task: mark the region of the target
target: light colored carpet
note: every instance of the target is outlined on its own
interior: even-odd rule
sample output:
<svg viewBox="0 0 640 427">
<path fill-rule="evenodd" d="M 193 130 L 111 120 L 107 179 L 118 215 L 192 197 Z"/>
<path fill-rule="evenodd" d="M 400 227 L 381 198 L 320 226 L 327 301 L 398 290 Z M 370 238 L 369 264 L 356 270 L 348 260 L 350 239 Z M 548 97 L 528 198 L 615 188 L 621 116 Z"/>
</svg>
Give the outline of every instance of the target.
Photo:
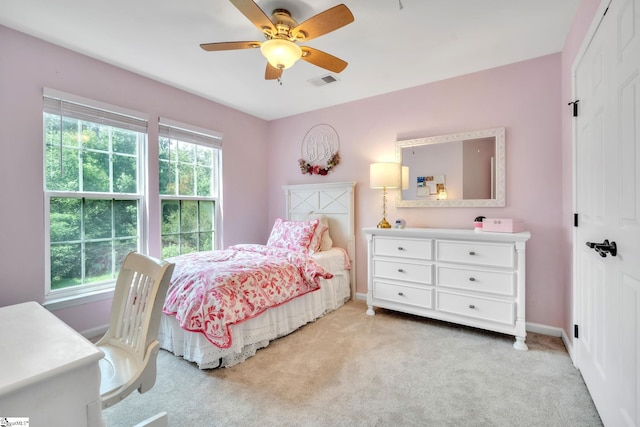
<svg viewBox="0 0 640 427">
<path fill-rule="evenodd" d="M 529 333 L 527 341 L 530 351 L 517 351 L 512 348 L 513 337 L 378 309 L 375 317 L 365 315 L 366 304 L 354 301 L 289 335 L 273 342 L 250 359 L 236 367 L 201 371 L 195 365 L 162 350 L 159 355 L 157 383 L 153 389 L 142 395 L 135 392 L 117 405 L 104 411 L 107 427 L 131 426 L 160 411 L 168 412 L 169 426 L 541 426 L 602 426 L 601 421 L 579 372 L 574 368 L 560 338 Z"/>
</svg>

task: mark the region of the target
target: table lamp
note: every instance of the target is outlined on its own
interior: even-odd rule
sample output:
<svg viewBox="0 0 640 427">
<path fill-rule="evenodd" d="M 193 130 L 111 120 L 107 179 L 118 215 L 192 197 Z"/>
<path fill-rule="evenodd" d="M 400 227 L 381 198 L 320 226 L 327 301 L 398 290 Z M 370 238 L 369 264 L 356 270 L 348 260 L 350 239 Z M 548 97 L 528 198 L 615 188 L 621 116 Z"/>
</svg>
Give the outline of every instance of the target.
<svg viewBox="0 0 640 427">
<path fill-rule="evenodd" d="M 382 188 L 383 192 L 383 217 L 376 227 L 380 228 L 391 228 L 391 224 L 386 220 L 386 193 L 388 188 L 398 188 L 401 184 L 401 167 L 400 163 L 390 162 L 384 162 L 380 163 L 374 163 L 370 165 L 370 188 Z"/>
</svg>

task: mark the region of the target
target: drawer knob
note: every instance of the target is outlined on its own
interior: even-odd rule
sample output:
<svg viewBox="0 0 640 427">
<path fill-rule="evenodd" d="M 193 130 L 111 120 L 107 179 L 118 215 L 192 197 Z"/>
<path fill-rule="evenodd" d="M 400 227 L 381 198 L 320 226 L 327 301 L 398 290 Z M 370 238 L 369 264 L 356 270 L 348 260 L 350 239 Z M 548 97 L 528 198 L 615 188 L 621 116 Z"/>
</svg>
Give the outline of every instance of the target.
<svg viewBox="0 0 640 427">
<path fill-rule="evenodd" d="M 402 292 L 398 292 L 399 297 L 400 296 L 404 296 L 404 293 Z"/>
<path fill-rule="evenodd" d="M 401 268 L 400 267 L 397 271 L 401 273 L 402 273 L 405 271 Z"/>
<path fill-rule="evenodd" d="M 473 256 L 477 254 L 473 251 L 471 251 L 470 250 L 469 255 Z"/>
<path fill-rule="evenodd" d="M 469 306 L 470 309 L 475 309 L 476 308 L 475 305 L 471 304 Z"/>
<path fill-rule="evenodd" d="M 406 249 L 403 247 L 398 247 L 397 249 L 400 251 L 404 251 Z"/>
<path fill-rule="evenodd" d="M 473 282 L 477 280 L 473 277 L 471 277 L 470 276 L 469 281 Z"/>
</svg>

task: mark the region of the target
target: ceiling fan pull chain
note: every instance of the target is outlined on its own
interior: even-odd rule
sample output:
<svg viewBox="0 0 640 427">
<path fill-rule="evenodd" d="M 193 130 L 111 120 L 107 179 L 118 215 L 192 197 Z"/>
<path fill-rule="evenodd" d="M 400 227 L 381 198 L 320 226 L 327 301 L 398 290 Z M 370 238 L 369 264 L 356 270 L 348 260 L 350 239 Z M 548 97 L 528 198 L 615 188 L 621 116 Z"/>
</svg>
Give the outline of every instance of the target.
<svg viewBox="0 0 640 427">
<path fill-rule="evenodd" d="M 397 0 L 399 1 L 399 9 L 402 10 L 403 10 L 404 7 L 402 2 L 401 0 Z"/>
</svg>

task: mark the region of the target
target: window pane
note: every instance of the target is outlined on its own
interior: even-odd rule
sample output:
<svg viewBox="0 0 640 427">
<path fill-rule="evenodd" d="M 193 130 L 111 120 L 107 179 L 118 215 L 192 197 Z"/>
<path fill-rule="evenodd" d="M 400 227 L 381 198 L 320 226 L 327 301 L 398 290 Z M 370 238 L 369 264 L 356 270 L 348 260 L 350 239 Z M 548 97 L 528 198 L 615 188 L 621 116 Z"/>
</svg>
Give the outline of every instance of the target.
<svg viewBox="0 0 640 427">
<path fill-rule="evenodd" d="M 160 161 L 159 168 L 160 168 L 159 173 L 160 173 L 159 182 L 160 194 L 165 195 L 177 195 L 176 191 L 175 180 L 175 173 L 174 164 L 167 161 Z"/>
<path fill-rule="evenodd" d="M 191 165 L 195 164 L 196 154 L 196 144 L 187 143 L 180 141 L 178 145 L 178 155 L 180 163 L 186 163 Z"/>
<path fill-rule="evenodd" d="M 79 175 L 78 170 L 79 160 L 78 162 L 79 155 L 77 149 L 72 149 L 62 148 L 58 146 L 46 146 L 46 167 L 45 178 L 47 190 L 54 191 L 79 191 Z"/>
<path fill-rule="evenodd" d="M 129 156 L 113 155 L 113 167 L 114 187 L 112 191 L 122 193 L 131 193 L 133 194 L 137 193 L 137 158 Z"/>
<path fill-rule="evenodd" d="M 180 229 L 179 218 L 180 220 L 180 205 L 178 200 L 163 200 L 161 204 L 162 216 L 162 234 L 175 234 L 179 233 Z"/>
<path fill-rule="evenodd" d="M 180 229 L 181 233 L 185 233 L 197 231 L 198 227 L 198 201 L 182 201 L 181 206 L 180 225 Z"/>
<path fill-rule="evenodd" d="M 137 155 L 137 132 L 130 131 L 114 128 L 113 127 L 112 134 L 112 147 L 113 152 L 117 153 L 133 155 Z"/>
<path fill-rule="evenodd" d="M 138 204 L 137 200 L 114 200 L 114 213 L 115 235 L 116 238 L 127 237 L 138 237 Z"/>
<path fill-rule="evenodd" d="M 181 254 L 184 254 L 198 251 L 198 246 L 197 244 L 198 234 L 196 233 L 181 234 L 181 244 L 180 246 Z"/>
<path fill-rule="evenodd" d="M 45 138 L 45 175 L 46 189 L 50 190 L 67 191 L 78 191 L 79 187 L 79 177 L 78 170 L 79 160 L 77 122 L 68 119 L 64 120 L 63 125 L 64 132 L 61 141 L 60 126 L 60 117 L 55 115 L 44 114 Z"/>
<path fill-rule="evenodd" d="M 212 172 L 211 168 L 207 167 L 197 167 L 197 196 L 212 196 L 211 185 L 211 178 Z"/>
<path fill-rule="evenodd" d="M 160 151 L 160 159 L 170 161 L 176 164 L 178 161 L 178 141 L 164 137 L 160 137 L 161 142 Z"/>
<path fill-rule="evenodd" d="M 214 206 L 214 202 L 208 201 L 200 201 L 199 204 L 199 230 L 204 231 L 208 231 L 213 230 Z"/>
<path fill-rule="evenodd" d="M 80 241 L 81 237 L 81 230 L 82 208 L 80 199 L 64 198 L 50 198 L 50 205 L 49 219 L 50 223 L 50 242 L 53 244 L 61 242 Z"/>
<path fill-rule="evenodd" d="M 196 146 L 197 165 L 207 166 L 211 167 L 213 156 L 213 149 L 210 147 L 208 147 L 197 145 Z"/>
<path fill-rule="evenodd" d="M 166 259 L 171 257 L 180 255 L 179 244 L 179 236 L 170 235 L 162 237 L 162 257 Z"/>
<path fill-rule="evenodd" d="M 94 192 L 110 192 L 110 176 L 109 172 L 110 164 L 108 153 L 85 151 L 83 155 L 83 191 Z"/>
<path fill-rule="evenodd" d="M 112 217 L 112 200 L 95 200 L 87 199 L 84 206 L 85 236 L 86 239 L 97 239 L 112 238 L 112 226 L 113 222 Z"/>
<path fill-rule="evenodd" d="M 200 233 L 199 236 L 199 251 L 208 251 L 213 250 L 213 241 L 214 234 L 211 232 L 206 232 L 204 233 Z"/>
<path fill-rule="evenodd" d="M 81 138 L 84 149 L 90 149 L 108 151 L 109 149 L 109 127 L 89 122 L 82 122 Z"/>
<path fill-rule="evenodd" d="M 164 137 L 159 137 L 159 159 L 163 161 L 169 161 L 171 158 L 170 148 L 171 148 L 170 140 L 168 138 Z"/>
<path fill-rule="evenodd" d="M 86 258 L 85 267 L 85 281 L 89 283 L 91 282 L 106 281 L 114 278 L 112 243 L 110 242 L 90 242 L 85 244 L 85 254 Z"/>
<path fill-rule="evenodd" d="M 190 164 L 184 164 L 180 163 L 178 167 L 179 187 L 178 191 L 178 195 L 189 196 L 195 194 L 194 190 L 195 184 L 195 178 L 194 167 Z"/>
<path fill-rule="evenodd" d="M 55 290 L 77 285 L 81 283 L 82 261 L 82 251 L 80 242 L 75 244 L 51 244 L 50 250 L 51 254 L 50 261 L 51 289 Z"/>
</svg>

